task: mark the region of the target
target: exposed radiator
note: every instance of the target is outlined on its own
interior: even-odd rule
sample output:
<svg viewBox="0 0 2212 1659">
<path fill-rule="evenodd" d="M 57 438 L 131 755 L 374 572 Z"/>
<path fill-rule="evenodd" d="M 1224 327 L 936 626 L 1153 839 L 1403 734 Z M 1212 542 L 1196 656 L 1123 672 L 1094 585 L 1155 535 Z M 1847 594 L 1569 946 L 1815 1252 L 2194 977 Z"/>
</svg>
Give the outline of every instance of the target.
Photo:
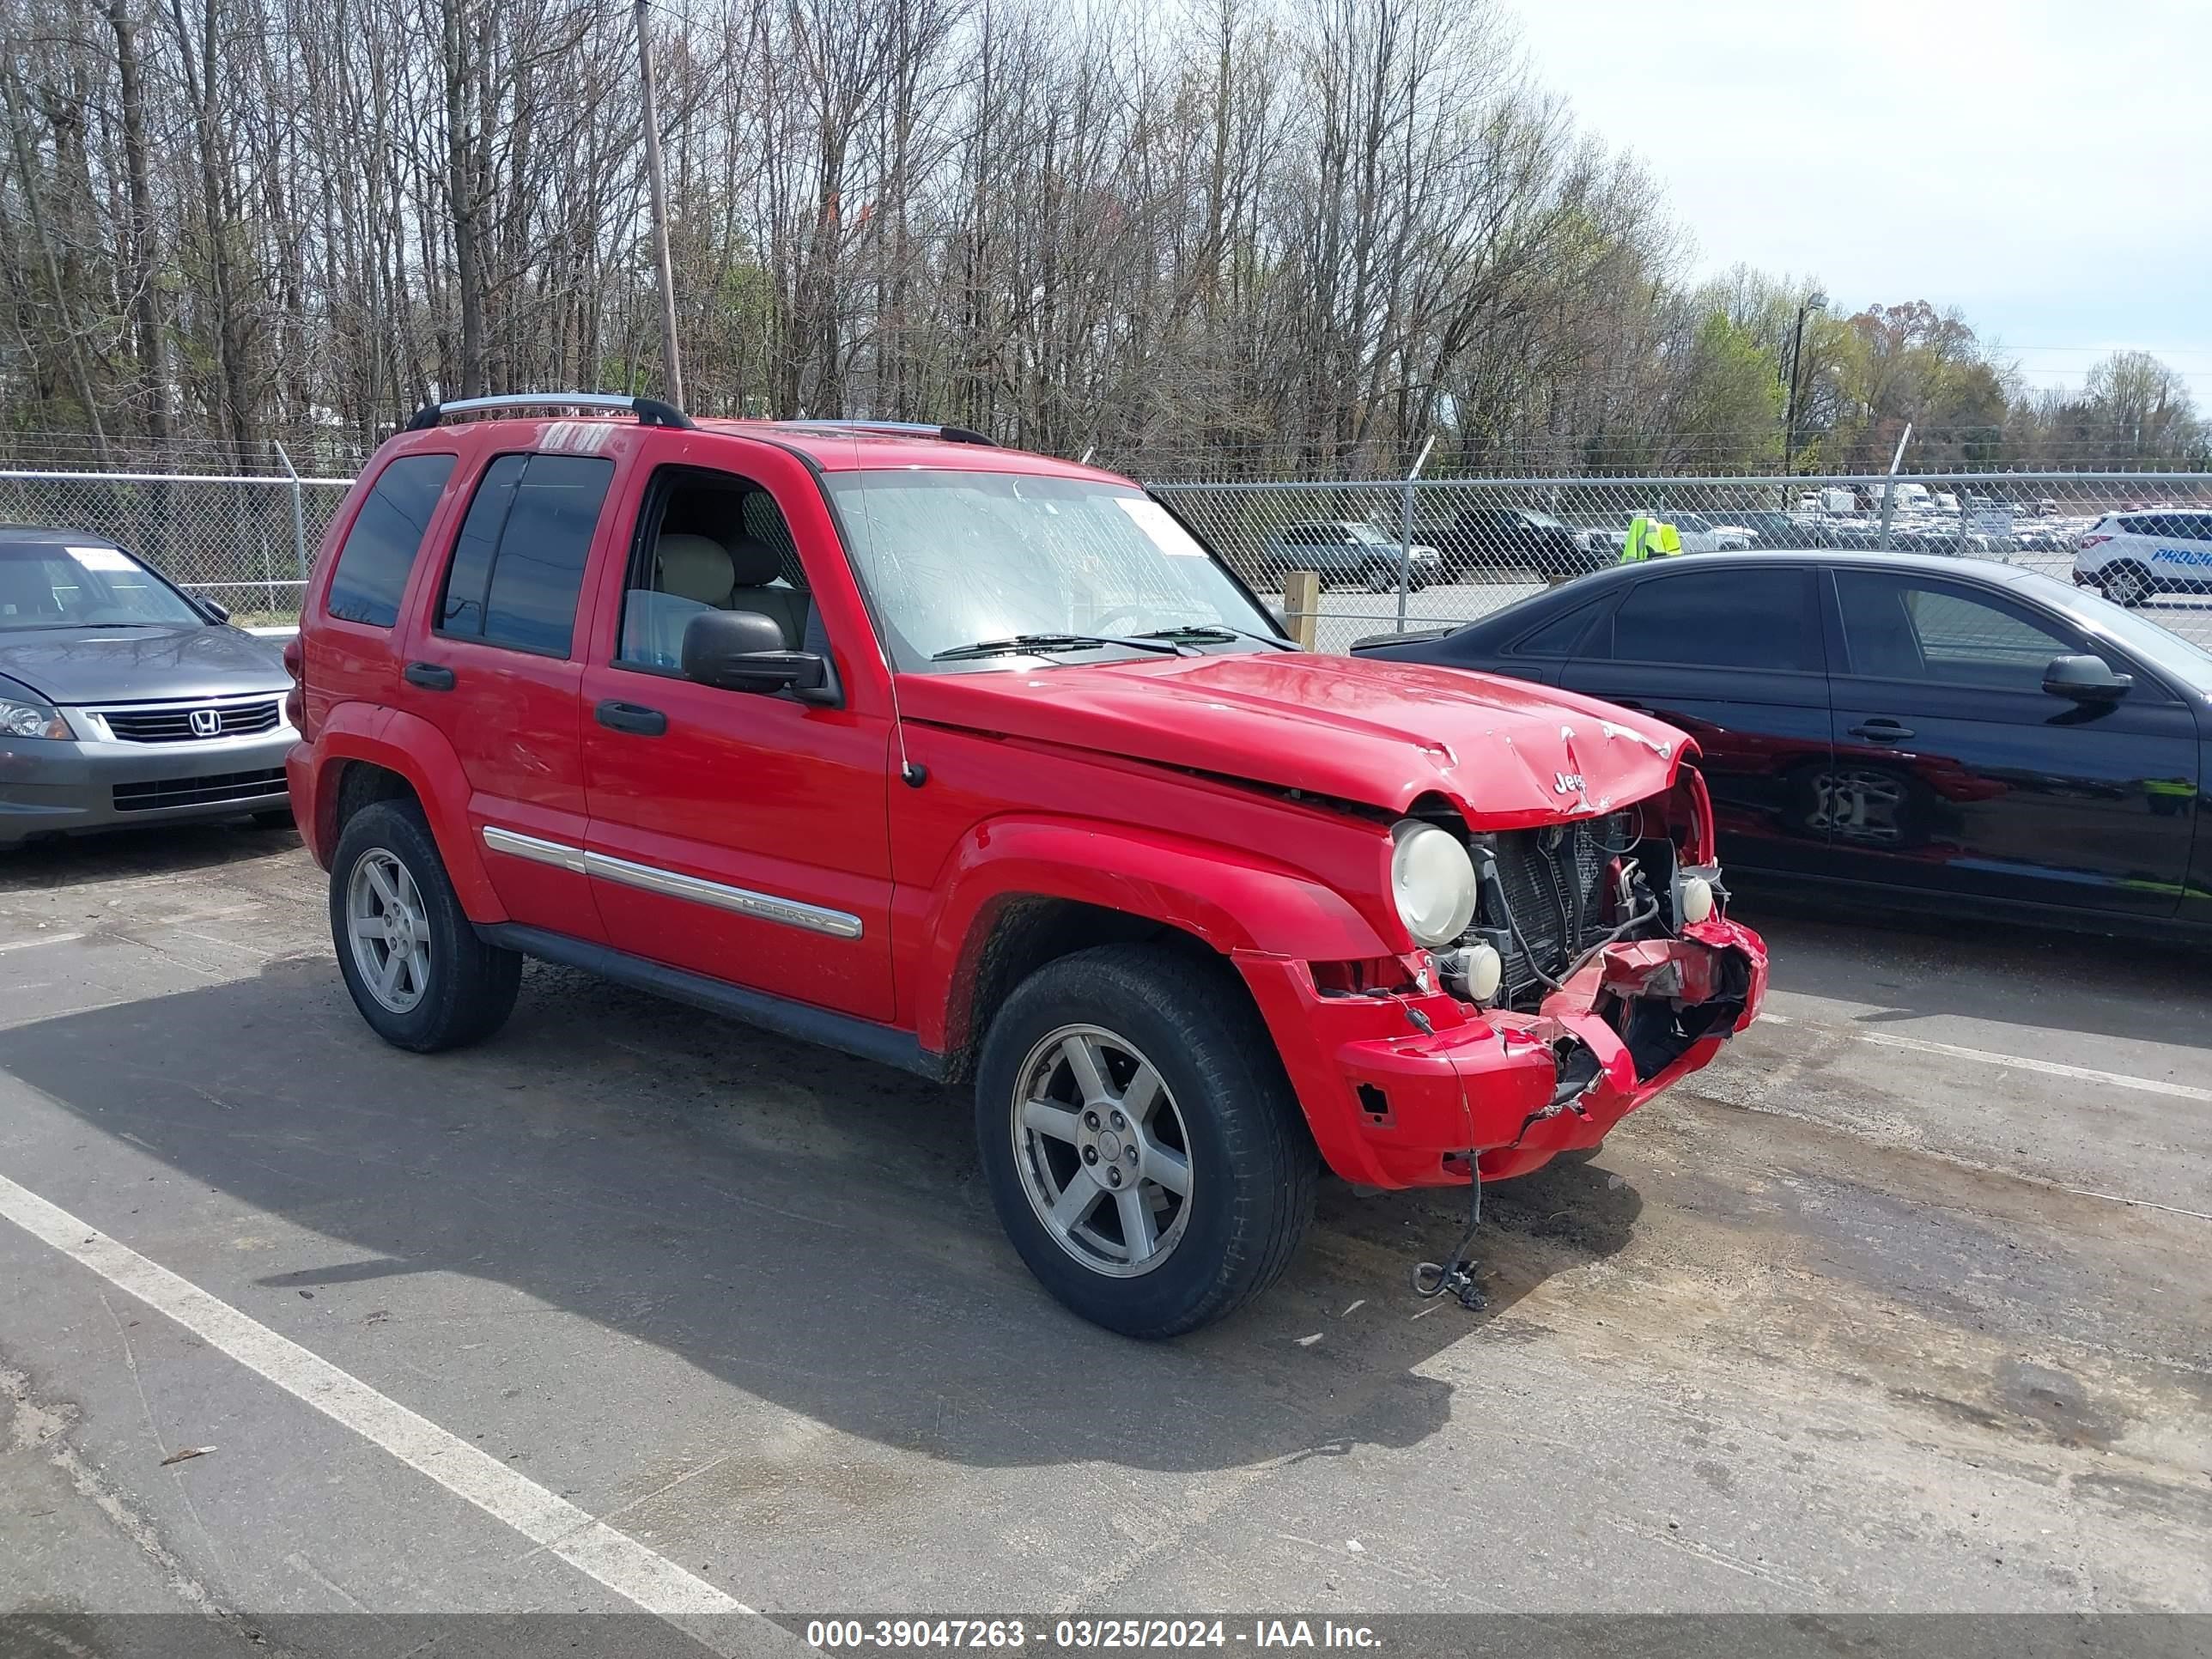
<svg viewBox="0 0 2212 1659">
<path fill-rule="evenodd" d="M 1632 839 L 1628 813 L 1618 812 L 1565 825 L 1499 834 L 1496 841 L 1498 878 L 1519 940 L 1507 939 L 1503 951 L 1505 999 L 1516 1005 L 1545 989 L 1536 969 L 1557 979 L 1573 958 L 1612 930 L 1605 888 L 1606 871 Z M 1494 914 L 1495 896 L 1486 892 L 1477 923 L 1485 929 L 1504 928 L 1506 917 Z"/>
</svg>

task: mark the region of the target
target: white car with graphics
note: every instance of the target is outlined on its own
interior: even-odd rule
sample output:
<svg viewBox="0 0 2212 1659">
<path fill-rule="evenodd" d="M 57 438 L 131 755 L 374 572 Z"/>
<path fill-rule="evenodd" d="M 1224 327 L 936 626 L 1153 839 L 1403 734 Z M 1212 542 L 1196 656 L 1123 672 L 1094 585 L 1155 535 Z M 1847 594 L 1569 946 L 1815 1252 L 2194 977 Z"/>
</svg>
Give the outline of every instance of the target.
<svg viewBox="0 0 2212 1659">
<path fill-rule="evenodd" d="M 2212 508 L 2156 507 L 2106 514 L 2080 537 L 2073 572 L 2076 584 L 2097 588 L 2115 603 L 2132 607 L 2160 593 L 2212 594 Z"/>
</svg>

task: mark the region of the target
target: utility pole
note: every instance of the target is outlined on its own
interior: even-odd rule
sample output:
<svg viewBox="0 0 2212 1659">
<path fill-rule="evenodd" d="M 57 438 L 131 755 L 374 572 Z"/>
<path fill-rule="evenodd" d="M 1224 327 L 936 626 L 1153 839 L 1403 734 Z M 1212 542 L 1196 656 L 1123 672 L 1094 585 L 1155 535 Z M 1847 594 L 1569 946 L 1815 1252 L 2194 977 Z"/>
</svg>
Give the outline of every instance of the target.
<svg viewBox="0 0 2212 1659">
<path fill-rule="evenodd" d="M 1791 353 L 1785 405 L 1784 473 L 1789 474 L 1794 446 L 1794 430 L 1800 375 L 1803 333 L 1808 313 L 1826 308 L 1827 302 L 1826 295 L 1817 291 L 1807 297 L 1797 310 Z"/>
<path fill-rule="evenodd" d="M 678 340 L 672 263 L 668 240 L 666 197 L 648 19 L 648 0 L 635 0 L 635 16 L 638 38 L 644 133 L 650 191 L 650 206 L 661 317 L 666 398 L 679 410 L 685 406 Z"/>
</svg>

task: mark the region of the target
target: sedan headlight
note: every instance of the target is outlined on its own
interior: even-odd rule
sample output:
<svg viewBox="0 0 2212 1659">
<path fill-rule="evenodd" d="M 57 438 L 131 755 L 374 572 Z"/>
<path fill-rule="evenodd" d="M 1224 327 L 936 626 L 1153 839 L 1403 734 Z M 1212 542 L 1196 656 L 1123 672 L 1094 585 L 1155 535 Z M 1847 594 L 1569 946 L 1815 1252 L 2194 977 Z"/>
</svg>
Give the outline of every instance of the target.
<svg viewBox="0 0 2212 1659">
<path fill-rule="evenodd" d="M 0 737 L 69 739 L 74 735 L 54 707 L 27 696 L 0 696 Z"/>
<path fill-rule="evenodd" d="M 1469 854 L 1461 841 L 1436 825 L 1407 818 L 1394 824 L 1390 875 L 1393 896 L 1401 917 L 1417 942 L 1432 949 L 1457 941 L 1472 922 L 1477 901 L 1477 877 Z"/>
</svg>

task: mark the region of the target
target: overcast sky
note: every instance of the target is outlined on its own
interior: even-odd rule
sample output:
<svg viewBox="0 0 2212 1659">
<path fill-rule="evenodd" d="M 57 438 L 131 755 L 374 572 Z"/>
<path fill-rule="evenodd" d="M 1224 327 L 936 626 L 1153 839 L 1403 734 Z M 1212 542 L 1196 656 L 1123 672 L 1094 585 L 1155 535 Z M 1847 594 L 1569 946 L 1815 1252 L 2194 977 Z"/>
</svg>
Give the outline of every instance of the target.
<svg viewBox="0 0 2212 1659">
<path fill-rule="evenodd" d="M 1818 278 L 1838 313 L 1915 298 L 1957 307 L 2039 386 L 2075 380 L 2100 355 L 2118 345 L 2149 349 L 2187 375 L 2200 407 L 2212 405 L 2212 0 L 1501 0 L 1519 15 L 1532 64 L 1543 82 L 1570 95 L 1579 120 L 1612 143 L 1632 146 L 1662 185 L 1706 271 L 1738 263 Z"/>
</svg>

